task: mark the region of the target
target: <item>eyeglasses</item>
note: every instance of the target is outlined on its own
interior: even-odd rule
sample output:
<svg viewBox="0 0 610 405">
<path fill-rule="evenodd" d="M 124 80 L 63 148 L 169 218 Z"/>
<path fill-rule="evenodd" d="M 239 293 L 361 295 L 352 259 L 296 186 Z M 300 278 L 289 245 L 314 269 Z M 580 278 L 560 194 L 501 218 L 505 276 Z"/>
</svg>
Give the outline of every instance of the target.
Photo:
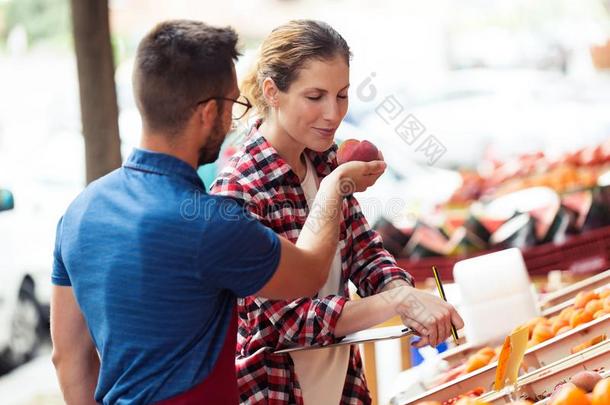
<svg viewBox="0 0 610 405">
<path fill-rule="evenodd" d="M 197 106 L 201 104 L 205 103 L 211 100 L 218 100 L 233 101 L 232 116 L 233 120 L 239 120 L 245 116 L 252 106 L 249 100 L 245 96 L 241 96 L 236 99 L 223 97 L 211 97 L 207 99 L 198 102 Z"/>
</svg>

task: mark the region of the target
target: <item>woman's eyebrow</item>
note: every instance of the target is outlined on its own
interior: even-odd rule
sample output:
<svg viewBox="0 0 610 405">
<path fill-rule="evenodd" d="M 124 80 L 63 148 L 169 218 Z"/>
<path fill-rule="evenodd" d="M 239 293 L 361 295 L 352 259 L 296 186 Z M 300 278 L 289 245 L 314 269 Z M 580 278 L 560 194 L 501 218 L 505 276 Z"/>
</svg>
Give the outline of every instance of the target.
<svg viewBox="0 0 610 405">
<path fill-rule="evenodd" d="M 307 88 L 304 90 L 305 92 L 312 91 L 317 91 L 323 93 L 327 93 L 328 91 L 324 89 L 320 88 L 312 87 L 314 88 Z M 349 84 L 348 84 L 341 89 L 338 91 L 342 91 L 346 89 L 351 85 Z"/>
</svg>

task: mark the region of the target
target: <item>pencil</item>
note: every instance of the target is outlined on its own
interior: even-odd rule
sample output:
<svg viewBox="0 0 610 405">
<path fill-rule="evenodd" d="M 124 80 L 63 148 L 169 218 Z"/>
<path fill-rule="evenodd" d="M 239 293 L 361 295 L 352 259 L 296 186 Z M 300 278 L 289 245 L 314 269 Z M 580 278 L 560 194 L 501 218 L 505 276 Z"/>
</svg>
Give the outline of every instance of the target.
<svg viewBox="0 0 610 405">
<path fill-rule="evenodd" d="M 437 288 L 440 296 L 443 300 L 447 302 L 447 300 L 442 283 L 437 270 L 436 266 L 432 266 L 432 269 Z M 453 338 L 455 344 L 458 345 L 458 338 L 457 331 L 452 322 L 451 324 L 451 331 Z"/>
</svg>

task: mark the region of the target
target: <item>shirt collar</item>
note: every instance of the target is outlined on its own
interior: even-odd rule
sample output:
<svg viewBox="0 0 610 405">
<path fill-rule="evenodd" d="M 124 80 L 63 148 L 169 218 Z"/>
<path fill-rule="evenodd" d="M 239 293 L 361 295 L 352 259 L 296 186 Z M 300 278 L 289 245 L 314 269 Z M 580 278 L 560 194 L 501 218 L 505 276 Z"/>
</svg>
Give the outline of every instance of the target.
<svg viewBox="0 0 610 405">
<path fill-rule="evenodd" d="M 182 178 L 200 187 L 205 191 L 205 186 L 194 168 L 184 161 L 173 156 L 167 154 L 155 152 L 146 149 L 134 148 L 127 160 L 123 163 L 123 167 L 167 176 Z"/>
<path fill-rule="evenodd" d="M 258 129 L 262 123 L 262 120 L 258 120 L 252 127 L 245 143 L 245 147 L 249 155 L 253 157 L 259 169 L 263 171 L 267 181 L 274 181 L 285 177 L 300 184 L 298 177 L 289 164 L 281 157 L 273 146 L 269 143 Z M 323 152 L 317 152 L 306 148 L 304 152 L 310 160 L 320 178 L 327 176 L 333 169 L 337 167 L 337 161 L 336 157 L 337 145 L 333 144 L 329 149 Z"/>
</svg>

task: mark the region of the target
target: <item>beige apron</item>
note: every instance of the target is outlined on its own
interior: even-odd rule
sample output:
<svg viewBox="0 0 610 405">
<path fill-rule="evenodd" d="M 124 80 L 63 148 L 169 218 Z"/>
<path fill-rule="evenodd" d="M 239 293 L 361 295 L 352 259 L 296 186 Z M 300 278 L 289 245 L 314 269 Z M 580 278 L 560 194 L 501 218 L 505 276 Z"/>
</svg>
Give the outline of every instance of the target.
<svg viewBox="0 0 610 405">
<path fill-rule="evenodd" d="M 302 390 L 304 405 L 339 405 L 346 377 L 350 354 L 350 345 L 325 349 L 300 351 L 290 353 L 295 366 L 296 376 Z M 339 249 L 337 248 L 326 283 L 318 293 L 319 299 L 329 295 L 343 295 L 343 288 L 341 284 L 341 258 Z M 318 179 L 315 169 L 307 157 L 307 174 L 301 185 L 310 208 L 318 191 Z"/>
</svg>

